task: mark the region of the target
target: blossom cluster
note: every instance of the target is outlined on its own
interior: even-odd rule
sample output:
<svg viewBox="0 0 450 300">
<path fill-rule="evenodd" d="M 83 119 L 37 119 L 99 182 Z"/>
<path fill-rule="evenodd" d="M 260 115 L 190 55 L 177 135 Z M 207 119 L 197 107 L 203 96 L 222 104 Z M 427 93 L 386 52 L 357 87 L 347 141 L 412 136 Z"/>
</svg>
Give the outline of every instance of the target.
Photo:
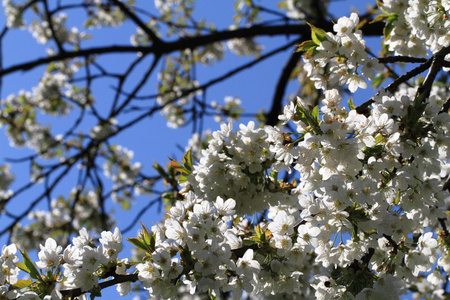
<svg viewBox="0 0 450 300">
<path fill-rule="evenodd" d="M 296 20 L 304 20 L 308 16 L 314 15 L 315 11 L 314 11 L 317 7 L 312 0 L 284 0 L 279 2 L 279 6 L 280 6 L 286 10 L 286 15 L 290 18 Z M 320 1 L 320 5 L 328 5 L 328 1 Z"/>
<path fill-rule="evenodd" d="M 113 202 L 121 203 L 123 207 L 127 207 L 133 198 L 131 192 L 125 189 L 127 188 L 131 188 L 133 193 L 139 195 L 146 194 L 151 188 L 151 183 L 147 180 L 139 180 L 138 178 L 142 177 L 141 171 L 142 167 L 141 162 L 131 162 L 134 154 L 133 152 L 119 145 L 113 145 L 108 147 L 109 154 L 106 158 L 106 162 L 103 164 L 104 174 L 107 178 L 111 178 L 113 182 L 112 195 Z"/>
<path fill-rule="evenodd" d="M 319 37 L 320 44 L 316 49 L 317 53 L 311 58 L 305 60 L 304 69 L 308 72 L 307 75 L 311 80 L 315 82 L 315 87 L 319 89 L 327 90 L 348 84 L 348 88 L 353 94 L 358 88 L 367 89 L 367 84 L 366 80 L 374 80 L 376 72 L 382 69 L 382 65 L 374 58 L 369 57 L 365 47 L 365 40 L 362 39 L 362 32 L 357 29 L 359 22 L 359 18 L 356 13 L 352 13 L 350 17 L 341 17 L 333 27 L 334 33 L 327 32 L 323 37 Z"/>
<path fill-rule="evenodd" d="M 448 1 L 403 0 L 384 1 L 380 8 L 383 13 L 389 20 L 388 24 L 390 32 L 386 38 L 386 43 L 391 51 L 395 51 L 396 55 L 405 55 L 417 57 L 426 57 L 427 51 L 436 52 L 445 47 L 450 46 L 450 35 L 448 30 L 450 26 L 450 22 L 448 19 L 448 13 L 450 10 L 450 5 Z"/>
<path fill-rule="evenodd" d="M 434 226 L 436 220 L 446 218 L 443 210 L 437 208 L 448 205 L 441 183 L 447 175 L 448 124 L 450 120 L 448 114 L 436 114 L 436 103 L 442 103 L 438 89 L 434 89 L 421 118 L 422 127 L 432 123 L 433 135 L 423 131 L 419 143 L 409 140 L 409 132 L 400 129 L 415 102 L 407 88 L 403 88 L 397 94 L 378 96 L 369 117 L 341 107 L 342 96 L 335 90 L 327 90 L 322 101 L 322 119 L 307 124 L 298 116 L 306 110 L 301 100 L 287 106 L 281 120 L 296 124 L 301 138 L 290 144 L 275 127 L 256 128 L 252 122 L 233 133 L 229 126 L 223 125 L 221 131 L 215 132 L 198 164 L 194 166 L 190 183 L 186 186 L 207 199 L 232 198 L 236 203 L 234 208 L 239 215 L 269 208 L 266 221 L 258 225 L 270 233 L 269 246 L 282 260 L 293 262 L 292 255 L 314 253 L 315 261 L 324 269 L 316 273 L 311 283 L 317 298 L 350 297 L 363 298 L 370 294 L 388 297 L 401 294 L 407 282 L 413 284 L 418 273 L 431 271 L 435 264 L 447 269 L 448 246 L 438 244 L 434 233 L 423 231 L 424 226 Z M 276 182 L 264 174 L 266 160 L 271 162 L 271 167 L 298 173 L 301 180 L 298 185 L 280 192 L 275 189 Z M 265 293 L 272 294 L 278 292 L 267 287 L 268 280 L 250 282 L 254 294 Z M 432 272 L 428 279 L 439 294 L 443 291 L 438 288 L 443 278 Z M 364 265 L 362 261 L 369 249 L 373 249 L 372 260 Z M 177 239 L 187 234 L 179 228 Z M 256 175 L 262 183 L 258 185 L 252 175 Z M 251 195 L 251 186 L 260 188 Z M 341 239 L 345 235 L 352 237 L 346 241 Z M 337 245 L 334 241 L 339 235 L 341 240 Z M 257 253 L 269 251 L 262 247 Z M 254 157 L 263 158 L 258 161 L 250 160 Z M 353 286 L 350 281 L 359 281 Z M 358 288 L 358 284 L 367 288 Z M 401 106 L 401 111 L 394 109 Z M 391 275 L 394 269 L 396 276 Z"/>
<path fill-rule="evenodd" d="M 0 166 L 0 208 L 2 204 L 3 206 L 2 200 L 8 199 L 13 193 L 13 191 L 9 189 L 10 185 L 14 181 L 15 177 L 10 171 L 10 166 L 11 165 L 7 164 L 6 165 Z"/>
<path fill-rule="evenodd" d="M 63 299 L 62 293 L 66 290 L 78 288 L 83 292 L 89 291 L 98 286 L 99 278 L 108 278 L 110 274 L 119 275 L 124 274 L 127 267 L 127 260 L 122 260 L 117 257 L 122 250 L 122 236 L 117 227 L 113 232 L 103 231 L 99 240 L 100 245 L 96 246 L 92 241 L 87 230 L 83 228 L 79 232 L 79 236 L 73 239 L 72 244 L 63 249 L 53 238 L 48 238 L 44 245 L 40 245 L 38 256 L 39 260 L 33 263 L 25 250 L 21 250 L 14 244 L 3 247 L 0 257 L 0 261 L 2 268 L 0 275 L 0 295 L 8 299 L 43 299 L 50 300 Z M 123 295 L 130 293 L 131 284 L 127 282 L 118 286 L 117 290 Z M 19 280 L 19 275 L 21 271 L 28 273 L 32 280 L 25 279 Z M 23 263 L 16 263 L 20 260 L 17 254 L 18 248 L 23 258 Z M 61 267 L 65 271 L 60 273 Z"/>
<path fill-rule="evenodd" d="M 228 41 L 227 44 L 229 50 L 238 56 L 250 56 L 259 57 L 261 52 L 264 50 L 264 47 L 256 42 L 253 38 L 241 38 L 239 39 L 233 39 Z M 231 30 L 235 29 L 236 28 L 232 27 Z"/>
<path fill-rule="evenodd" d="M 16 4 L 11 0 L 3 0 L 2 4 L 4 8 L 6 17 L 7 19 L 7 26 L 11 28 L 24 28 L 25 26 L 25 21 L 22 17 L 22 8 L 20 4 Z"/>
<path fill-rule="evenodd" d="M 36 210 L 29 213 L 28 218 L 31 222 L 25 225 L 19 225 L 11 236 L 11 240 L 20 245 L 22 249 L 31 250 L 35 248 L 42 240 L 42 236 L 54 236 L 56 241 L 60 244 L 64 244 L 68 239 L 70 234 L 74 234 L 83 228 L 92 229 L 94 233 L 100 234 L 100 230 L 95 230 L 104 226 L 113 227 L 116 223 L 110 216 L 102 214 L 99 208 L 99 195 L 93 191 L 82 192 L 77 189 L 73 189 L 70 193 L 69 197 L 65 198 L 61 196 L 50 201 L 50 210 Z M 76 198 L 76 205 L 72 204 Z"/>
<path fill-rule="evenodd" d="M 223 124 L 220 131 L 214 132 L 206 150 L 202 150 L 202 156 L 198 165 L 194 166 L 194 170 L 189 180 L 193 187 L 201 193 L 207 199 L 214 199 L 218 197 L 226 198 L 233 198 L 237 203 L 236 210 L 238 214 L 251 214 L 260 207 L 264 207 L 265 202 L 270 202 L 273 197 L 268 191 L 269 181 L 263 175 L 271 166 L 274 155 L 270 150 L 270 144 L 265 141 L 279 138 L 275 130 L 272 134 L 264 129 L 255 128 L 255 122 L 251 122 L 246 126 L 241 123 L 239 131 L 233 132 L 231 126 Z"/>
<path fill-rule="evenodd" d="M 38 22 L 37 20 L 30 25 L 29 29 L 32 33 L 33 37 L 40 43 L 44 44 L 48 43 L 50 39 L 55 39 L 59 42 L 64 43 L 68 43 L 74 45 L 78 45 L 80 41 L 86 39 L 88 36 L 84 33 L 79 33 L 75 27 L 68 29 L 65 25 L 67 18 L 67 14 L 61 14 L 53 17 L 51 21 L 53 27 L 50 27 L 50 21 L 44 21 Z"/>
<path fill-rule="evenodd" d="M 211 102 L 211 107 L 215 109 L 216 111 L 214 118 L 215 121 L 220 124 L 223 123 L 233 123 L 239 119 L 241 114 L 243 110 L 241 107 L 241 99 L 235 97 L 228 96 L 224 98 L 224 105 L 221 105 L 214 101 Z M 227 117 L 225 122 L 224 117 Z"/>
<path fill-rule="evenodd" d="M 32 149 L 35 149 L 42 157 L 47 158 L 54 157 L 60 148 L 62 140 L 62 136 L 54 136 L 51 132 L 49 127 L 39 122 L 36 115 L 37 107 L 40 107 L 45 110 L 57 107 L 51 105 L 57 102 L 58 106 L 63 103 L 58 96 L 50 98 L 46 98 L 46 100 L 39 103 L 34 102 L 32 94 L 28 92 L 22 91 L 17 95 L 11 94 L 5 99 L 0 101 L 0 105 L 5 108 L 0 112 L 0 127 L 6 127 L 6 134 L 10 140 L 10 144 L 17 147 L 27 146 Z M 69 107 L 62 105 L 60 111 L 64 112 Z M 41 89 L 38 91 L 49 92 L 49 89 Z M 20 127 L 14 124 L 22 124 Z"/>
<path fill-rule="evenodd" d="M 94 5 L 89 6 L 88 15 L 89 17 L 83 25 L 88 28 L 109 26 L 116 27 L 123 24 L 125 17 L 118 7 L 113 7 L 108 3 L 102 0 L 84 0 L 88 3 Z"/>
<path fill-rule="evenodd" d="M 401 128 L 414 104 L 407 88 L 402 88 L 397 94 L 378 96 L 369 117 L 341 107 L 342 97 L 337 90 L 327 90 L 322 101 L 321 116 L 307 110 L 300 99 L 286 107 L 281 120 L 295 124 L 299 132 L 286 135 L 275 127 L 256 128 L 253 121 L 234 132 L 230 125 L 223 125 L 220 131 L 214 132 L 208 146 L 198 164 L 193 167 L 189 182 L 184 185 L 186 196 L 170 209 L 163 224 L 153 226 L 147 240 L 146 259 L 136 266 L 139 280 L 152 296 L 167 298 L 176 297 L 179 284 L 187 286 L 191 293 L 209 292 L 215 295 L 229 291 L 236 300 L 245 292 L 253 295 L 296 294 L 308 298 L 333 299 L 337 297 L 361 299 L 373 297 L 398 297 L 421 273 L 430 272 L 426 280 L 435 290 L 436 295 L 443 292 L 438 286 L 444 280 L 440 272 L 431 272 L 435 265 L 448 270 L 448 245 L 440 243 L 433 232 L 423 230 L 424 226 L 433 226 L 437 219 L 445 218 L 444 212 L 438 208 L 447 206 L 442 184 L 450 140 L 448 136 L 450 120 L 448 114 L 431 114 L 442 101 L 439 89 L 434 89 L 420 120 L 425 129 L 428 123 L 433 125 L 433 132 L 416 132 L 420 144 L 409 139 L 409 132 Z M 99 268 L 121 264 L 116 255 L 121 250 L 119 233 L 103 233 L 100 247 L 91 247 L 86 230 L 63 251 L 51 238 L 42 246 L 36 267 L 46 270 L 55 268 L 63 256 L 66 280 L 64 285 L 69 288 L 81 287 L 87 292 L 97 285 Z M 298 184 L 283 185 L 265 172 L 270 168 L 275 172 L 283 170 L 298 174 L 301 180 Z M 267 214 L 255 227 L 241 216 L 268 208 Z M 120 294 L 128 293 L 129 287 L 119 286 Z M 290 135 L 299 135 L 298 140 L 288 139 Z"/>
</svg>

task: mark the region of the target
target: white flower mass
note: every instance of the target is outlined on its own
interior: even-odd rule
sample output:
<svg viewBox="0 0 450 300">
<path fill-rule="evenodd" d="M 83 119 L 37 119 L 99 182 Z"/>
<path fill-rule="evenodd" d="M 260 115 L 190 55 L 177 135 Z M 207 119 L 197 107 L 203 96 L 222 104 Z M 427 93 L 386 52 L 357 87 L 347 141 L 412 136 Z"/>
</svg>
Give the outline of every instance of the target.
<svg viewBox="0 0 450 300">
<path fill-rule="evenodd" d="M 130 281 L 139 281 L 152 298 L 175 299 L 181 289 L 185 289 L 191 294 L 207 291 L 214 298 L 226 292 L 233 299 L 249 296 L 260 299 L 281 295 L 288 299 L 397 299 L 412 286 L 419 291 L 429 290 L 432 299 L 442 299 L 443 285 L 450 270 L 450 243 L 447 228 L 438 229 L 448 218 L 449 197 L 443 186 L 449 174 L 450 140 L 450 115 L 440 111 L 448 98 L 448 88 L 437 86 L 430 89 L 429 96 L 419 104 L 418 85 L 401 85 L 394 93 L 384 89 L 372 99 L 370 111 L 365 113 L 344 104 L 346 97 L 342 87 L 353 93 L 366 87 L 385 66 L 367 53 L 358 15 L 353 13 L 348 17 L 341 17 L 318 44 L 312 57 L 304 57 L 304 72 L 321 92 L 320 104 L 315 111 L 299 98 L 287 103 L 278 119 L 294 131 L 283 132 L 280 126 L 260 126 L 253 121 L 243 124 L 222 124 L 220 130 L 211 133 L 207 147 L 199 152 L 186 181 L 180 183 L 182 200 L 175 200 L 161 224 L 152 227 L 152 231 L 141 240 L 146 250 L 138 263 L 121 257 L 123 238 L 119 229 L 102 232 L 98 241 L 93 240 L 86 229 L 79 228 L 79 235 L 64 249 L 51 237 L 40 248 L 34 270 L 29 264 L 18 264 L 20 248 L 13 244 L 3 247 L 0 257 L 0 299 L 7 299 L 45 299 L 61 299 L 64 291 L 75 289 L 91 293 L 109 276 L 136 276 L 118 283 L 117 292 L 123 296 L 132 292 Z M 392 30 L 383 43 L 397 55 L 428 57 L 450 46 L 450 1 L 383 0 L 380 9 L 384 15 L 394 16 Z M 52 144 L 43 154 L 48 157 L 56 156 L 62 140 L 30 119 L 19 128 L 9 128 L 8 133 L 14 145 L 41 149 Z M 105 176 L 112 178 L 116 189 L 132 184 L 141 170 L 140 163 L 132 163 L 133 152 L 119 146 L 110 146 L 111 159 L 103 165 Z M 66 81 L 74 70 L 55 74 L 47 74 L 33 91 L 33 98 L 45 113 L 53 114 L 54 102 L 65 96 L 59 92 L 76 93 Z M 56 28 L 50 29 L 47 22 L 28 25 L 37 41 L 46 43 L 53 29 L 61 39 L 73 44 L 85 38 L 85 34 L 66 28 L 66 15 L 54 15 Z M 162 111 L 172 128 L 185 124 L 183 108 L 193 97 L 192 93 L 174 103 L 170 94 L 159 97 L 157 103 L 166 104 Z M 228 40 L 227 47 L 238 55 L 259 56 L 263 48 L 252 39 Z M 33 281 L 53 280 L 56 285 L 40 294 L 18 283 L 20 272 L 29 273 Z M 18 4 L 3 0 L 8 27 L 24 27 L 26 23 L 18 12 Z M 95 140 L 101 140 L 117 131 L 117 120 L 111 119 L 93 127 L 89 135 Z M 205 64 L 222 58 L 225 46 L 217 42 L 197 53 Z M 89 26 L 115 26 L 122 21 L 99 5 L 99 13 Z M 52 214 L 31 217 L 55 224 L 62 224 L 68 210 L 52 202 Z M 15 106 L 32 102 L 32 94 L 21 92 L 2 100 L 4 105 Z M 8 165 L 0 171 L 0 198 L 4 197 L 12 180 Z M 288 14 L 301 18 L 305 13 L 295 1 L 287 1 Z M 184 1 L 158 1 L 154 4 L 163 13 Z M 239 98 L 226 98 L 224 107 L 214 103 L 214 109 L 235 108 L 241 104 Z M 287 182 L 279 178 L 284 173 L 290 174 L 295 181 Z M 260 221 L 249 222 L 249 216 L 262 214 Z M 66 114 L 72 108 L 67 104 L 59 113 Z M 168 74 L 160 74 L 161 80 L 171 80 Z M 79 94 L 79 105 L 87 105 Z M 89 198 L 97 195 L 84 195 L 89 206 Z M 191 82 L 184 90 L 197 85 Z M 90 211 L 80 208 L 80 214 Z"/>
</svg>

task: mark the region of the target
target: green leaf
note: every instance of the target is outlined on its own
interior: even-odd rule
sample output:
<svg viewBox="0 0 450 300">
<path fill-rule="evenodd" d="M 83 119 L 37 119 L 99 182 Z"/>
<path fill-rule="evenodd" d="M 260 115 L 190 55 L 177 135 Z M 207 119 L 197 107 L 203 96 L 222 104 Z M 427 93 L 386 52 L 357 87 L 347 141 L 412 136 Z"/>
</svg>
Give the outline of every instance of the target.
<svg viewBox="0 0 450 300">
<path fill-rule="evenodd" d="M 156 162 L 153 166 L 153 167 L 161 176 L 162 177 L 165 179 L 163 180 L 170 181 L 170 179 L 167 173 L 163 167 L 162 167 L 157 163 Z"/>
<path fill-rule="evenodd" d="M 389 17 L 389 15 L 379 14 L 381 15 L 377 15 L 370 23 L 373 23 L 382 21 L 386 21 Z"/>
<path fill-rule="evenodd" d="M 147 251 L 147 248 L 145 244 L 140 238 L 127 238 L 127 241 L 134 245 L 136 247 L 142 250 Z"/>
<path fill-rule="evenodd" d="M 398 14 L 391 14 L 387 16 L 386 21 L 385 19 L 386 24 L 383 30 L 383 33 L 385 37 L 385 39 L 387 39 L 389 38 L 392 31 L 395 27 L 394 22 L 395 21 L 398 19 Z"/>
<path fill-rule="evenodd" d="M 259 224 L 258 224 L 255 229 L 256 237 L 257 235 L 258 239 L 262 239 L 260 238 L 265 237 L 264 234 L 265 231 L 263 230 Z"/>
<path fill-rule="evenodd" d="M 83 27 L 90 27 L 94 25 L 92 24 L 94 24 L 92 19 L 88 19 L 85 23 L 84 21 Z"/>
<path fill-rule="evenodd" d="M 384 142 L 384 137 L 380 134 L 378 134 L 375 138 L 375 143 L 378 144 L 382 142 L 383 140 Z"/>
<path fill-rule="evenodd" d="M 28 268 L 25 264 L 26 263 L 20 262 L 13 264 L 21 270 L 29 274 L 30 272 L 30 270 Z"/>
<path fill-rule="evenodd" d="M 389 39 L 391 33 L 395 26 L 394 27 L 393 23 L 388 23 L 383 30 L 383 33 L 385 37 L 385 39 Z"/>
<path fill-rule="evenodd" d="M 270 176 L 273 180 L 273 182 L 277 182 L 278 178 L 278 172 L 277 172 L 273 170 L 270 174 Z"/>
<path fill-rule="evenodd" d="M 51 73 L 51 72 L 56 70 L 57 69 L 55 64 L 53 61 L 51 64 L 50 62 L 48 66 L 47 67 L 47 72 Z"/>
<path fill-rule="evenodd" d="M 150 236 L 151 235 L 149 230 L 145 227 L 141 221 L 140 223 L 143 230 L 143 232 L 146 236 Z"/>
<path fill-rule="evenodd" d="M 396 198 L 395 198 L 393 203 L 395 204 L 393 205 L 398 205 L 400 202 L 401 197 L 401 193 L 400 190 L 397 190 L 397 193 Z"/>
<path fill-rule="evenodd" d="M 185 168 L 185 169 L 189 171 L 189 175 L 192 171 L 193 163 L 192 153 L 192 149 L 189 149 L 185 154 L 183 157 L 182 162 Z"/>
<path fill-rule="evenodd" d="M 34 283 L 32 280 L 24 280 L 20 279 L 13 285 L 12 286 L 18 289 L 22 289 L 27 287 Z"/>
<path fill-rule="evenodd" d="M 316 49 L 318 46 L 319 45 L 315 45 L 315 46 L 311 48 L 307 51 L 305 53 L 305 59 L 309 59 L 315 56 L 318 52 Z"/>
<path fill-rule="evenodd" d="M 316 120 L 318 124 L 320 120 L 319 119 L 319 106 L 315 106 L 312 111 L 311 113 L 313 118 L 316 119 Z"/>
<path fill-rule="evenodd" d="M 39 272 L 37 268 L 33 262 L 30 258 L 25 249 L 23 251 L 18 248 L 19 252 L 21 253 L 26 267 L 29 271 L 28 273 L 30 274 L 31 278 L 43 281 L 42 277 L 41 277 Z"/>
<path fill-rule="evenodd" d="M 126 200 L 124 201 L 122 201 L 121 204 L 121 209 L 124 210 L 129 210 L 131 209 L 131 205 L 130 201 Z"/>
<path fill-rule="evenodd" d="M 246 246 L 250 246 L 255 244 L 256 242 L 254 240 L 248 239 L 244 239 L 243 241 L 243 245 Z"/>
<path fill-rule="evenodd" d="M 323 133 L 320 127 L 320 122 L 319 118 L 318 107 L 313 109 L 313 111 L 311 111 L 299 103 L 297 103 L 297 110 L 296 110 L 298 117 L 298 119 L 311 127 L 312 131 L 316 134 L 321 134 Z"/>
<path fill-rule="evenodd" d="M 278 5 L 278 9 L 283 10 L 283 9 L 287 9 L 287 5 L 286 2 L 282 1 L 283 2 L 279 2 Z"/>
<path fill-rule="evenodd" d="M 377 89 L 380 87 L 380 86 L 385 80 L 386 79 L 384 75 L 382 74 L 379 75 L 373 79 L 371 85 Z"/>
<path fill-rule="evenodd" d="M 315 41 L 310 40 L 306 40 L 308 41 L 305 41 L 300 44 L 299 44 L 295 46 L 299 48 L 296 49 L 296 52 L 305 51 L 307 51 L 313 48 L 317 47 L 316 43 L 313 42 Z"/>
<path fill-rule="evenodd" d="M 307 23 L 311 28 L 311 34 L 312 40 L 316 45 L 320 45 L 321 43 L 321 42 L 329 40 L 328 39 L 326 33 L 323 29 L 318 28 L 313 25 L 309 23 Z"/>
<path fill-rule="evenodd" d="M 356 109 L 356 105 L 354 103 L 352 99 L 352 98 L 351 96 L 347 102 L 350 110 L 352 110 Z"/>
<path fill-rule="evenodd" d="M 188 181 L 188 177 L 187 176 L 182 174 L 179 178 L 179 180 L 178 180 L 180 184 Z"/>
<path fill-rule="evenodd" d="M 140 249 L 141 249 L 146 252 L 150 253 L 154 251 L 155 249 L 156 239 L 156 235 L 149 232 L 147 228 L 141 222 L 142 230 L 140 233 L 140 238 L 128 238 L 127 240 L 135 246 Z"/>
<path fill-rule="evenodd" d="M 370 23 L 378 22 L 383 21 L 388 22 L 392 22 L 398 19 L 398 14 L 396 13 L 391 13 L 389 14 L 381 14 L 376 16 Z"/>
<path fill-rule="evenodd" d="M 354 224 L 352 227 L 352 231 L 351 235 L 352 237 L 352 241 L 359 241 L 359 238 L 357 234 L 357 228 Z"/>
<path fill-rule="evenodd" d="M 142 238 L 145 244 L 151 248 L 152 248 L 152 243 L 154 247 L 154 235 L 151 234 L 147 232 L 143 233 L 142 234 Z"/>
<path fill-rule="evenodd" d="M 389 22 L 393 22 L 397 20 L 399 15 L 396 13 L 392 13 L 388 16 L 387 21 Z"/>
<path fill-rule="evenodd" d="M 176 161 L 169 157 L 168 157 L 170 161 L 170 167 L 171 167 L 182 174 L 190 174 L 190 173 L 186 168 Z"/>
</svg>

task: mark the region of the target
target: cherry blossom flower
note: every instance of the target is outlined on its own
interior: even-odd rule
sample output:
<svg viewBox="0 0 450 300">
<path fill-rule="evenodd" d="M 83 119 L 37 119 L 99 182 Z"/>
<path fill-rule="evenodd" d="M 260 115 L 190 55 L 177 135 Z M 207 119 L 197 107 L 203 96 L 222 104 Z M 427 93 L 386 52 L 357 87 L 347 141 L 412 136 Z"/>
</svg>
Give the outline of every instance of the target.
<svg viewBox="0 0 450 300">
<path fill-rule="evenodd" d="M 55 268 L 59 265 L 61 257 L 61 251 L 63 250 L 61 246 L 58 246 L 55 240 L 51 238 L 50 238 L 45 241 L 45 246 L 40 245 L 40 249 L 41 249 L 38 254 L 39 260 L 36 264 L 37 267 L 43 269 L 47 270 L 50 269 Z"/>
<path fill-rule="evenodd" d="M 254 251 L 252 249 L 248 249 L 242 258 L 239 258 L 236 264 L 236 271 L 238 275 L 244 276 L 248 276 L 252 277 L 255 272 L 255 271 L 259 271 L 261 268 L 259 262 L 253 259 L 254 255 Z"/>
</svg>

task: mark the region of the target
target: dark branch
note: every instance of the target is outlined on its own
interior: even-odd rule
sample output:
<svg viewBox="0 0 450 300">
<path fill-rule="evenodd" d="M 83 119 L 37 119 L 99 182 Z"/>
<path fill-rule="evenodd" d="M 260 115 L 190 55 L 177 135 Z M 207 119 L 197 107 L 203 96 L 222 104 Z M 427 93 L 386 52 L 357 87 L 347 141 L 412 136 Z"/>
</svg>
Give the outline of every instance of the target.
<svg viewBox="0 0 450 300">
<path fill-rule="evenodd" d="M 437 75 L 442 68 L 445 60 L 445 56 L 450 53 L 450 46 L 448 46 L 443 48 L 434 54 L 430 60 L 431 60 L 431 67 L 424 81 L 420 87 L 418 88 L 416 96 L 423 95 L 425 100 L 426 99 L 427 99 L 431 91 L 432 86 L 435 79 Z"/>
<path fill-rule="evenodd" d="M 398 88 L 400 84 L 404 83 L 408 80 L 414 77 L 428 69 L 431 65 L 433 60 L 430 58 L 424 63 L 403 75 L 399 77 L 385 88 L 386 92 L 392 93 Z M 357 113 L 361 114 L 365 114 L 368 110 L 370 105 L 374 103 L 373 96 L 372 98 L 368 100 L 356 108 Z"/>
<path fill-rule="evenodd" d="M 298 52 L 293 52 L 289 59 L 286 63 L 284 67 L 280 77 L 277 84 L 274 96 L 272 102 L 272 106 L 270 110 L 266 115 L 266 124 L 274 126 L 278 123 L 278 115 L 280 114 L 282 107 L 282 103 L 286 88 L 293 70 L 295 69 L 300 58 L 302 53 Z"/>
<path fill-rule="evenodd" d="M 118 275 L 114 276 L 114 279 L 108 281 L 102 282 L 98 285 L 100 289 L 101 290 L 108 287 L 113 286 L 120 283 L 129 282 L 136 282 L 138 279 L 138 274 L 129 274 L 125 275 Z M 63 296 L 67 296 L 73 298 L 73 297 L 77 297 L 85 293 L 79 288 L 75 289 L 69 290 L 62 290 L 60 291 Z"/>
<path fill-rule="evenodd" d="M 141 20 L 124 4 L 119 0 L 110 0 L 116 5 L 117 5 L 124 14 L 136 23 L 136 25 L 140 28 L 149 36 L 150 40 L 152 40 L 154 44 L 158 44 L 162 43 L 162 42 L 150 28 L 144 24 L 142 20 Z"/>
<path fill-rule="evenodd" d="M 388 57 L 383 57 L 377 58 L 380 63 L 395 63 L 399 62 L 418 63 L 423 63 L 427 61 L 427 59 L 425 58 L 418 58 L 406 56 L 390 56 Z"/>
<path fill-rule="evenodd" d="M 262 26 L 256 25 L 249 28 L 241 28 L 234 30 L 218 31 L 210 34 L 178 39 L 172 42 L 164 42 L 147 46 L 112 45 L 108 46 L 84 49 L 62 53 L 43 58 L 39 58 L 28 62 L 16 65 L 0 70 L 0 76 L 4 76 L 19 71 L 26 71 L 48 63 L 78 57 L 87 57 L 93 55 L 119 53 L 141 53 L 145 54 L 150 53 L 161 55 L 185 49 L 192 49 L 214 43 L 228 40 L 236 38 L 243 38 L 261 36 L 293 35 L 300 36 L 309 36 L 311 28 L 307 25 L 290 25 Z M 362 28 L 366 36 L 377 35 L 382 34 L 382 26 L 372 26 L 380 23 L 376 23 L 367 25 Z M 331 31 L 333 24 L 329 22 L 323 24 L 322 28 L 327 31 Z"/>
</svg>

